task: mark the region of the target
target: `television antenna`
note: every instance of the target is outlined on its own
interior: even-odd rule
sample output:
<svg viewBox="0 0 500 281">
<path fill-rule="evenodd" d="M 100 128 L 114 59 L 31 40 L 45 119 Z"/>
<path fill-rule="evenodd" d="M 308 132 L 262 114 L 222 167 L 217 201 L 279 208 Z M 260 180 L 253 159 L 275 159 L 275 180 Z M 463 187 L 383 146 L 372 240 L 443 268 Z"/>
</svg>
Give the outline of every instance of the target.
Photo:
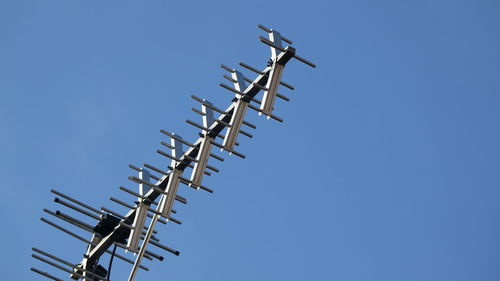
<svg viewBox="0 0 500 281">
<path fill-rule="evenodd" d="M 256 74 L 256 78 L 252 80 L 239 71 L 225 65 L 220 65 L 227 73 L 223 77 L 233 84 L 233 87 L 220 82 L 220 86 L 234 93 L 231 104 L 225 109 L 221 109 L 205 99 L 192 95 L 193 99 L 200 104 L 201 110 L 195 108 L 191 109 L 202 117 L 202 124 L 189 120 L 185 121 L 200 130 L 198 139 L 191 143 L 177 134 L 162 130 L 163 134 L 170 138 L 170 142 L 160 142 L 169 152 L 157 149 L 157 153 L 170 159 L 170 164 L 166 169 L 156 167 L 146 163 L 142 167 L 128 166 L 138 174 L 127 178 L 139 186 L 136 192 L 120 185 L 121 190 L 134 197 L 135 205 L 110 196 L 110 200 L 129 209 L 127 213 L 123 215 L 104 207 L 98 209 L 54 189 L 50 191 L 57 196 L 54 201 L 86 217 L 95 220 L 93 225 L 58 210 L 54 212 L 47 209 L 44 212 L 89 233 L 92 237 L 86 238 L 42 216 L 41 221 L 85 243 L 87 247 L 82 261 L 75 264 L 38 248 L 33 248 L 33 258 L 69 274 L 70 279 L 95 281 L 102 280 L 110 280 L 111 265 L 113 258 L 120 259 L 132 265 L 128 281 L 134 280 L 139 270 L 149 271 L 149 268 L 142 264 L 143 259 L 163 261 L 164 257 L 148 249 L 149 244 L 175 255 L 180 255 L 179 251 L 162 244 L 157 236 L 156 224 L 171 222 L 178 224 L 183 223 L 171 215 L 178 213 L 173 207 L 175 201 L 186 204 L 187 199 L 177 194 L 180 183 L 199 191 L 203 190 L 212 193 L 212 189 L 203 185 L 202 178 L 220 170 L 208 164 L 209 157 L 224 162 L 222 157 L 213 153 L 211 148 L 215 147 L 245 159 L 245 155 L 236 150 L 238 136 L 242 135 L 252 138 L 252 134 L 242 129 L 243 125 L 256 130 L 256 125 L 243 120 L 248 109 L 283 123 L 283 119 L 273 114 L 276 99 L 290 100 L 278 91 L 280 85 L 294 91 L 293 86 L 281 80 L 285 65 L 293 58 L 312 67 L 317 67 L 313 63 L 297 55 L 291 41 L 275 30 L 259 25 L 260 29 L 267 33 L 268 37 L 259 36 L 260 41 L 271 48 L 271 57 L 263 71 L 241 62 L 242 67 Z M 108 270 L 98 263 L 101 256 L 106 253 L 112 254 Z M 64 280 L 32 266 L 32 271 L 53 280 Z M 126 254 L 132 254 L 132 258 L 116 252 L 117 248 L 123 249 Z M 188 168 L 193 169 L 188 177 L 182 174 Z M 261 100 L 255 98 L 260 92 L 264 92 Z M 188 147 L 185 152 L 183 146 Z M 220 114 L 216 119 L 215 114 Z"/>
</svg>

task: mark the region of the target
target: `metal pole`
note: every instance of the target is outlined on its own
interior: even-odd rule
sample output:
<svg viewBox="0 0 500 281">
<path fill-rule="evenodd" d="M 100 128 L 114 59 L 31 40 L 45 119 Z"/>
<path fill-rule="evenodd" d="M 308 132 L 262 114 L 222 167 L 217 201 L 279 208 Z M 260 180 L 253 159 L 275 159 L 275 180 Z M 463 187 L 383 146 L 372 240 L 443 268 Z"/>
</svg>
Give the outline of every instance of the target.
<svg viewBox="0 0 500 281">
<path fill-rule="evenodd" d="M 149 227 L 140 249 L 138 255 L 132 268 L 131 272 L 129 276 L 128 281 L 130 281 L 134 280 L 142 259 L 144 255 L 148 244 L 154 229 L 156 223 L 160 216 L 161 215 L 155 214 L 152 219 Z"/>
</svg>

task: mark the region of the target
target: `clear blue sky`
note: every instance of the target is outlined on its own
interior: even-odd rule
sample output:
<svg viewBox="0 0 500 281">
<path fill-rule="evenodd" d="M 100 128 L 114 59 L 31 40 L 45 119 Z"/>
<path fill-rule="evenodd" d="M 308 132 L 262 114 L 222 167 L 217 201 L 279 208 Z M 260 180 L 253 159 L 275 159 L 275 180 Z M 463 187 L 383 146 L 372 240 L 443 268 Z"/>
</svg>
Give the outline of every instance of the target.
<svg viewBox="0 0 500 281">
<path fill-rule="evenodd" d="M 3 280 L 43 280 L 28 269 L 32 266 L 47 268 L 30 257 L 32 246 L 43 248 L 75 263 L 81 259 L 85 245 L 38 221 L 43 208 L 72 212 L 55 204 L 49 190 L 55 188 L 98 207 L 106 206 L 122 212 L 126 211 L 108 200 L 109 195 L 130 202 L 134 199 L 118 190 L 119 185 L 136 188 L 126 177 L 134 173 L 126 165 L 150 163 L 165 167 L 168 161 L 154 152 L 165 138 L 159 131 L 163 127 L 193 141 L 197 132 L 183 121 L 198 118 L 189 108 L 196 105 L 189 97 L 193 93 L 226 108 L 231 95 L 217 85 L 222 79 L 221 63 L 235 67 L 240 60 L 262 68 L 270 55 L 269 49 L 258 41 L 260 23 L 276 29 L 292 40 L 299 54 L 318 64 L 315 70 L 295 61 L 288 64 L 282 79 L 296 86 L 296 91 L 280 90 L 292 98 L 289 103 L 278 101 L 276 114 L 286 119 L 284 124 L 260 118 L 250 111 L 247 118 L 258 126 L 253 140 L 240 138 L 247 160 L 231 157 L 220 165 L 221 173 L 205 180 L 205 184 L 216 189 L 214 195 L 181 188 L 180 193 L 189 199 L 189 205 L 176 205 L 183 225 L 158 226 L 162 242 L 182 251 L 178 258 L 165 252 L 166 262 L 147 262 L 152 271 L 140 273 L 137 280 L 236 280 L 443 281 L 500 280 L 499 128 L 500 110 L 500 5 L 498 1 L 140 1 L 13 0 L 0 2 L 0 172 L 2 179 L 1 271 Z M 130 267 L 117 259 L 111 277 L 123 281 Z M 49 270 L 59 276 L 67 276 L 54 269 Z"/>
</svg>

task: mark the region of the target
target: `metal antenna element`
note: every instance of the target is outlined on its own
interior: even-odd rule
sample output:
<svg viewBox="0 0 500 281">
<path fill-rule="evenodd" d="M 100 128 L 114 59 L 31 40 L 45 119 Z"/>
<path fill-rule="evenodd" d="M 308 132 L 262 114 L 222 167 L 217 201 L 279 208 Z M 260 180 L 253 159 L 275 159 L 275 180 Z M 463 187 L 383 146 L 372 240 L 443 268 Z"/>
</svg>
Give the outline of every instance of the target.
<svg viewBox="0 0 500 281">
<path fill-rule="evenodd" d="M 178 256 L 180 252 L 160 243 L 156 226 L 158 222 L 164 224 L 171 222 L 181 225 L 181 221 L 170 216 L 179 212 L 173 208 L 176 201 L 187 205 L 187 199 L 178 194 L 180 184 L 196 189 L 213 193 L 213 189 L 202 184 L 205 175 L 210 176 L 214 172 L 218 173 L 219 169 L 209 164 L 211 158 L 221 162 L 226 159 L 212 152 L 213 146 L 241 158 L 247 157 L 234 149 L 241 144 L 237 140 L 240 134 L 252 139 L 252 134 L 246 131 L 247 127 L 256 130 L 256 125 L 244 120 L 249 108 L 271 119 L 283 122 L 274 112 L 277 98 L 287 101 L 291 100 L 278 91 L 280 85 L 294 91 L 293 86 L 281 80 L 286 64 L 293 58 L 310 66 L 317 67 L 313 63 L 297 55 L 296 49 L 290 46 L 292 42 L 277 31 L 261 25 L 257 26 L 267 34 L 267 38 L 260 36 L 260 41 L 270 47 L 271 53 L 267 66 L 262 70 L 241 62 L 243 68 L 258 76 L 254 79 L 250 79 L 238 70 L 222 64 L 221 68 L 228 72 L 222 76 L 231 84 L 220 83 L 221 87 L 234 93 L 230 104 L 225 110 L 206 100 L 191 94 L 191 97 L 201 106 L 193 107 L 192 111 L 201 116 L 201 124 L 187 119 L 186 122 L 197 128 L 199 137 L 192 143 L 175 134 L 162 129 L 160 132 L 170 140 L 161 141 L 164 150 L 157 149 L 157 153 L 169 159 L 169 163 L 162 167 L 145 164 L 141 167 L 128 165 L 136 174 L 127 178 L 137 185 L 137 189 L 120 186 L 120 190 L 133 197 L 132 203 L 110 196 L 111 201 L 128 210 L 125 214 L 104 207 L 96 208 L 53 189 L 50 191 L 57 196 L 54 201 L 60 205 L 69 209 L 72 214 L 57 210 L 53 211 L 44 208 L 45 213 L 68 224 L 77 230 L 71 230 L 42 217 L 41 221 L 85 243 L 86 247 L 81 261 L 74 263 L 34 247 L 33 257 L 44 264 L 68 274 L 72 280 L 109 281 L 111 266 L 105 267 L 99 263 L 100 258 L 107 253 L 125 262 L 133 265 L 127 281 L 134 281 L 140 269 L 147 271 L 150 269 L 142 264 L 143 259 L 151 261 L 157 260 L 162 261 L 164 257 L 147 249 L 151 245 Z M 52 280 L 61 281 L 65 279 L 31 266 L 31 271 Z M 189 176 L 183 176 L 183 172 L 188 168 L 192 169 Z M 130 257 L 115 252 L 117 247 Z M 83 218 L 72 217 L 75 213 Z M 86 236 L 74 231 L 83 231 Z M 262 97 L 256 97 L 262 91 Z"/>
<path fill-rule="evenodd" d="M 137 212 L 134 219 L 128 240 L 127 245 L 127 249 L 135 253 L 138 251 L 138 246 L 147 215 L 149 204 L 147 204 L 147 200 L 142 198 L 142 197 L 138 197 L 138 205 L 136 208 Z M 149 188 L 147 184 L 150 180 L 150 174 L 148 170 L 142 169 L 139 172 L 139 177 L 141 181 L 139 184 L 139 195 L 143 196 Z"/>
</svg>

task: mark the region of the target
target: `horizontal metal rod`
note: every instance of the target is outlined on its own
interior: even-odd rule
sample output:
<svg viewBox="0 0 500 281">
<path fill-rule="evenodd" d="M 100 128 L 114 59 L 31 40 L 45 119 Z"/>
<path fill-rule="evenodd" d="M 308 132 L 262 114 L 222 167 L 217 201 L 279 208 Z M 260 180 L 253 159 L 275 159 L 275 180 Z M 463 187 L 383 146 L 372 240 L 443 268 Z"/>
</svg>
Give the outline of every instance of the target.
<svg viewBox="0 0 500 281">
<path fill-rule="evenodd" d="M 211 153 L 208 155 L 222 162 L 224 161 L 224 158 L 221 157 L 215 154 Z"/>
<path fill-rule="evenodd" d="M 94 245 L 95 246 L 96 244 L 62 227 L 42 217 L 40 220 L 56 228 L 56 229 L 60 230 L 81 241 L 90 245 Z M 115 256 L 133 265 L 133 261 L 127 258 L 115 253 Z M 146 267 L 141 265 L 141 268 L 147 271 L 150 269 Z M 106 249 L 105 252 L 108 253 L 112 254 L 111 250 Z"/>
<path fill-rule="evenodd" d="M 164 259 L 164 257 L 152 252 L 148 250 L 145 250 L 145 256 L 148 255 L 153 257 L 161 261 L 165 260 Z"/>
<path fill-rule="evenodd" d="M 251 79 L 244 76 L 243 75 L 244 80 L 249 83 L 253 83 L 253 79 L 252 81 Z"/>
<path fill-rule="evenodd" d="M 199 124 L 195 122 L 188 119 L 185 120 L 186 122 L 187 123 L 198 128 L 206 131 L 210 131 L 210 129 Z"/>
<path fill-rule="evenodd" d="M 133 176 L 129 176 L 128 179 L 137 183 L 144 184 L 151 187 L 156 187 L 156 185 L 147 181 L 145 181 L 137 177 Z"/>
<path fill-rule="evenodd" d="M 161 144 L 166 147 L 170 149 L 174 149 L 174 147 L 168 143 L 167 143 L 163 141 L 161 141 Z"/>
<path fill-rule="evenodd" d="M 99 234 L 95 233 L 92 226 L 76 219 L 64 214 L 59 211 L 53 212 L 47 209 L 43 209 L 43 211 L 51 215 L 67 222 L 82 229 L 97 235 L 100 236 Z"/>
<path fill-rule="evenodd" d="M 294 90 L 295 89 L 294 86 L 291 85 L 282 81 L 280 81 L 280 84 L 290 89 L 290 90 Z"/>
<path fill-rule="evenodd" d="M 254 128 L 252 129 L 257 129 L 256 125 L 253 124 L 246 121 L 243 121 L 241 122 L 249 127 Z"/>
<path fill-rule="evenodd" d="M 86 280 L 93 281 L 95 280 L 92 278 L 86 277 L 80 274 L 66 268 L 53 262 L 35 254 L 32 254 L 32 257 L 61 270 L 68 273 L 73 274 L 78 277 Z"/>
<path fill-rule="evenodd" d="M 186 198 L 182 196 L 178 195 L 177 194 L 175 200 L 176 200 L 184 204 L 187 204 L 188 202 Z"/>
<path fill-rule="evenodd" d="M 156 150 L 156 152 L 166 157 L 178 162 L 181 162 L 181 159 L 175 157 L 161 150 Z"/>
<path fill-rule="evenodd" d="M 58 203 L 74 210 L 81 213 L 86 215 L 97 220 L 100 220 L 100 217 L 93 214 L 76 206 L 72 205 L 71 204 L 60 199 L 56 197 L 54 200 L 54 202 Z"/>
<path fill-rule="evenodd" d="M 143 171 L 143 169 L 135 166 L 131 164 L 129 164 L 129 167 L 136 171 L 141 172 Z M 157 181 L 161 180 L 160 179 L 160 178 L 154 175 L 150 174 L 149 176 L 153 179 Z M 163 142 L 161 143 L 165 145 L 165 143 Z"/>
<path fill-rule="evenodd" d="M 122 215 L 110 209 L 105 207 L 101 207 L 101 211 L 102 210 L 120 219 L 125 220 L 125 216 Z"/>
<path fill-rule="evenodd" d="M 223 83 L 219 83 L 219 87 L 220 86 L 239 95 L 242 96 L 244 95 L 243 92 L 237 91 L 239 90 L 234 89 L 227 85 Z"/>
<path fill-rule="evenodd" d="M 166 130 L 162 129 L 161 128 L 160 132 L 180 142 L 190 147 L 192 147 L 195 145 L 179 137 L 178 136 L 168 132 Z"/>
<path fill-rule="evenodd" d="M 58 257 L 48 253 L 42 250 L 32 247 L 32 249 L 33 251 L 46 256 L 59 262 L 73 268 L 76 267 L 78 266 L 74 264 L 62 259 Z"/>
<path fill-rule="evenodd" d="M 179 225 L 183 224 L 181 223 L 183 222 L 175 218 L 171 217 L 169 217 L 169 220 Z"/>
<path fill-rule="evenodd" d="M 272 30 L 260 24 L 258 24 L 258 27 L 263 30 L 269 33 L 273 32 L 272 31 Z"/>
<path fill-rule="evenodd" d="M 150 241 L 150 245 L 151 244 L 162 249 L 167 251 L 177 256 L 179 256 L 180 252 L 177 250 L 175 250 L 164 245 L 160 243 L 154 241 Z"/>
<path fill-rule="evenodd" d="M 49 274 L 50 273 L 45 272 L 33 267 L 31 267 L 30 270 L 41 275 L 53 280 L 58 281 L 65 281 L 61 279 Z"/>
<path fill-rule="evenodd" d="M 221 64 L 220 67 L 227 71 L 231 73 L 235 72 L 235 70 L 223 64 Z"/>
<path fill-rule="evenodd" d="M 99 210 L 90 206 L 90 205 L 84 203 L 69 196 L 55 190 L 56 189 L 51 189 L 51 192 L 59 196 L 72 202 L 90 210 L 98 214 L 100 214 Z"/>
<path fill-rule="evenodd" d="M 261 36 L 259 38 L 261 42 L 262 42 L 271 47 L 279 50 L 283 52 L 285 52 L 285 49 L 275 45 L 273 42 Z M 294 53 L 293 57 L 302 62 L 314 68 L 316 68 L 316 65 L 313 63 L 295 54 Z"/>
<path fill-rule="evenodd" d="M 316 65 L 308 60 L 297 55 L 294 55 L 294 58 L 314 68 L 316 68 Z"/>
<path fill-rule="evenodd" d="M 157 254 L 148 250 L 145 250 L 145 254 L 144 257 L 149 256 L 157 259 L 161 261 L 165 260 L 164 259 L 164 257 Z M 143 237 L 140 238 L 143 240 Z"/>
<path fill-rule="evenodd" d="M 246 136 L 250 138 L 253 138 L 253 135 L 245 131 L 240 129 L 239 131 L 241 134 Z"/>
<path fill-rule="evenodd" d="M 112 197 L 108 198 L 113 202 L 114 202 L 127 208 L 131 209 L 135 209 L 136 207 L 122 201 L 116 198 Z"/>
<path fill-rule="evenodd" d="M 132 164 L 127 165 L 132 169 L 139 172 L 142 172 L 142 168 L 137 167 Z"/>
<path fill-rule="evenodd" d="M 218 173 L 220 172 L 218 169 L 212 166 L 207 164 L 206 167 L 211 170 Z"/>
<path fill-rule="evenodd" d="M 148 175 L 151 176 L 149 177 L 155 180 L 158 181 L 162 180 L 161 179 L 161 178 L 156 176 L 152 174 Z"/>
<path fill-rule="evenodd" d="M 281 94 L 277 93 L 277 97 L 278 97 L 286 101 L 287 101 L 291 100 L 287 97 Z"/>
<path fill-rule="evenodd" d="M 193 107 L 192 106 L 192 111 L 202 116 L 203 116 L 207 115 L 203 112 Z"/>
<path fill-rule="evenodd" d="M 266 38 L 262 36 L 259 36 L 260 41 L 273 48 L 280 50 L 281 52 L 285 52 L 285 48 L 281 47 L 278 46 L 274 44 L 275 43 Z"/>
<path fill-rule="evenodd" d="M 272 114 L 269 114 L 271 115 L 267 115 L 271 118 L 276 120 L 280 122 L 284 122 L 284 120 L 279 117 L 276 116 Z M 263 112 L 262 110 L 250 104 L 247 106 L 252 109 L 258 112 Z"/>
<path fill-rule="evenodd" d="M 115 242 L 114 243 L 115 245 L 120 248 L 128 251 L 130 250 L 127 246 L 127 245 L 121 243 Z M 146 253 L 144 257 L 148 259 L 149 260 L 153 260 L 153 256 L 149 254 L 152 254 L 150 253 L 147 254 Z M 156 257 L 157 255 L 153 253 Z"/>
<path fill-rule="evenodd" d="M 191 95 L 191 99 L 192 98 L 209 108 L 222 114 L 223 114 L 227 113 L 223 110 L 212 105 L 207 103 L 200 98 L 194 95 Z"/>
<path fill-rule="evenodd" d="M 233 83 L 238 83 L 238 81 L 226 75 L 223 75 L 224 78 Z"/>
<path fill-rule="evenodd" d="M 156 172 L 164 175 L 168 175 L 169 173 L 168 171 L 162 170 L 156 167 L 146 163 L 144 164 L 142 164 L 146 167 Z"/>
<path fill-rule="evenodd" d="M 57 261 L 60 263 L 64 264 L 67 266 L 77 270 L 82 271 L 82 270 L 88 273 L 90 273 L 102 279 L 102 280 L 106 280 L 106 277 L 104 277 L 100 275 L 83 269 L 79 267 L 75 264 L 73 264 L 56 256 L 49 253 L 33 247 L 32 250 L 38 253 Z"/>
<path fill-rule="evenodd" d="M 186 185 L 188 187 L 195 189 L 197 189 L 197 187 L 193 185 L 190 185 L 190 181 L 180 180 L 180 183 Z"/>
<path fill-rule="evenodd" d="M 265 73 L 245 63 L 241 62 L 239 64 L 245 68 L 254 72 L 261 75 L 266 75 Z M 294 90 L 295 88 L 291 85 L 282 81 L 280 81 L 280 84 L 290 89 L 290 90 Z M 245 80 L 248 82 L 253 82 L 253 81 L 247 78 Z"/>
<path fill-rule="evenodd" d="M 82 221 L 72 217 L 68 215 L 63 213 L 63 212 L 57 210 L 55 213 L 56 215 L 65 219 L 70 220 L 80 225 L 93 231 L 93 226 Z"/>
<path fill-rule="evenodd" d="M 119 189 L 128 193 L 139 198 L 143 199 L 147 198 L 146 197 L 129 189 L 122 186 L 120 186 Z M 155 203 L 157 202 L 152 202 Z"/>
<path fill-rule="evenodd" d="M 214 141 L 211 142 L 211 143 L 216 146 L 229 152 L 230 153 L 235 155 L 239 157 L 244 159 L 245 158 L 247 157 L 245 155 L 238 152 L 234 150 L 229 150 L 223 146 L 224 145 L 218 143 Z"/>
<path fill-rule="evenodd" d="M 190 180 L 180 176 L 179 178 L 183 184 L 190 186 L 188 187 L 198 188 L 202 189 L 209 192 L 209 193 L 213 193 L 213 190 L 207 187 L 200 184 L 200 185 L 193 184 Z"/>
<path fill-rule="evenodd" d="M 268 28 L 264 26 L 259 24 L 258 27 L 263 30 L 269 33 L 270 33 L 274 30 Z M 292 41 L 282 36 L 281 35 L 281 39 L 287 43 L 289 44 L 293 44 Z"/>
<path fill-rule="evenodd" d="M 238 63 L 245 68 L 247 68 L 247 69 L 252 71 L 260 75 L 265 75 L 265 73 L 247 64 L 243 62 Z"/>
</svg>

